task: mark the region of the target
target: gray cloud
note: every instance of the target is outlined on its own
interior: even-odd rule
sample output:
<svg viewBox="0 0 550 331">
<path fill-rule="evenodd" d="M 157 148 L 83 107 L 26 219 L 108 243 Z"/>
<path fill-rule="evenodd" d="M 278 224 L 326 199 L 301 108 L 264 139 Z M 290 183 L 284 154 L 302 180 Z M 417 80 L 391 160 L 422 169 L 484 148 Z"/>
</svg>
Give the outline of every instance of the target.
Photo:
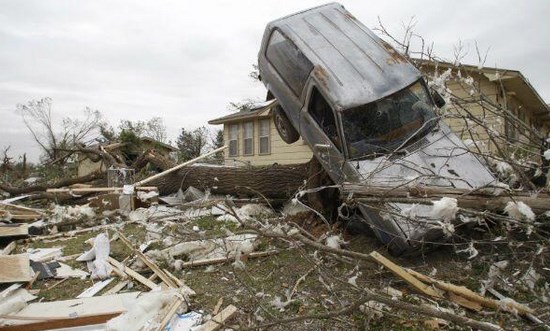
<svg viewBox="0 0 550 331">
<path fill-rule="evenodd" d="M 16 104 L 48 96 L 54 100 L 54 110 L 59 119 L 65 116 L 77 116 L 86 106 L 100 110 L 114 126 L 122 119 L 145 120 L 157 115 L 163 117 L 173 140 L 181 127 L 192 128 L 205 124 L 210 119 L 227 114 L 227 103 L 248 98 L 262 98 L 266 95 L 262 85 L 251 81 L 248 76 L 256 57 L 266 23 L 283 15 L 324 3 L 316 0 L 300 1 L 271 0 L 261 1 L 128 1 L 16 1 L 0 0 L 0 67 L 0 112 L 4 121 L 9 120 L 10 129 L 0 132 L 0 147 L 10 145 L 15 155 L 28 151 L 36 154 L 22 121 L 14 112 Z M 545 14 L 550 8 L 548 1 L 437 1 L 433 0 L 369 2 L 349 0 L 342 4 L 369 27 L 375 27 L 379 15 L 388 28 L 398 36 L 401 32 L 400 23 L 415 15 L 417 22 L 416 31 L 435 44 L 436 53 L 451 59 L 453 45 L 460 39 L 471 46 L 467 62 L 477 62 L 473 49 L 474 39 L 484 48 L 492 47 L 486 64 L 521 70 L 546 100 L 550 99 L 547 57 L 550 31 Z"/>
</svg>

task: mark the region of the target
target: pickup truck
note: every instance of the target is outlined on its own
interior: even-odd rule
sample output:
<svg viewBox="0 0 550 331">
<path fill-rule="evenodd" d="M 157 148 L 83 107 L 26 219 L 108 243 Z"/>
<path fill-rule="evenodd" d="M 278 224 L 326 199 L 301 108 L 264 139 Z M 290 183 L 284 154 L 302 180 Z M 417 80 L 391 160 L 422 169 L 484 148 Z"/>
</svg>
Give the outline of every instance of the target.
<svg viewBox="0 0 550 331">
<path fill-rule="evenodd" d="M 279 105 L 273 112 L 274 123 L 282 139 L 288 143 L 293 143 L 302 136 L 335 184 L 349 183 L 369 186 L 398 187 L 413 185 L 475 189 L 495 183 L 495 178 L 486 167 L 436 115 L 436 108 L 444 105 L 443 99 L 430 91 L 420 72 L 402 55 L 362 24 L 340 4 L 332 3 L 293 14 L 270 22 L 265 30 L 258 59 L 260 77 L 268 90 L 268 95 L 278 99 Z M 396 255 L 414 251 L 425 244 L 444 238 L 440 222 L 432 217 L 430 205 L 414 205 L 405 201 L 401 203 L 385 203 L 384 206 L 361 204 L 357 206 L 357 217 L 371 227 L 379 239 Z M 413 208 L 415 217 L 410 217 Z"/>
</svg>

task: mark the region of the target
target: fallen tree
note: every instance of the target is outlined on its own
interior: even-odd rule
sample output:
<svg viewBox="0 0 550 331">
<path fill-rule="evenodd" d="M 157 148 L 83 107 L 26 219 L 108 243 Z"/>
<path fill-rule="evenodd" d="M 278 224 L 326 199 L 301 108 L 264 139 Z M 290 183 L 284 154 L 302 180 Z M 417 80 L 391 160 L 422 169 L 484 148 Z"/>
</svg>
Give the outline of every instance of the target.
<svg viewBox="0 0 550 331">
<path fill-rule="evenodd" d="M 263 196 L 269 199 L 287 199 L 293 196 L 309 177 L 312 161 L 307 163 L 290 165 L 281 165 L 275 164 L 270 166 L 254 167 L 241 167 L 213 166 L 203 165 L 186 167 L 150 182 L 146 185 L 158 186 L 160 195 L 172 194 L 180 189 L 184 190 L 190 186 L 203 190 L 208 190 L 214 194 L 232 195 L 238 197 Z"/>
</svg>

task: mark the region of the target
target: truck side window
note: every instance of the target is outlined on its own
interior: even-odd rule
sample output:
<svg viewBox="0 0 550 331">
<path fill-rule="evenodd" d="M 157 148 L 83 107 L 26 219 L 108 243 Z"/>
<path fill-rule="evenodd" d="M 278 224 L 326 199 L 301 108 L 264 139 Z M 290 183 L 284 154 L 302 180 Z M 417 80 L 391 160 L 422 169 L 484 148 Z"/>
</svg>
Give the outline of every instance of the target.
<svg viewBox="0 0 550 331">
<path fill-rule="evenodd" d="M 341 151 L 341 141 L 338 135 L 334 114 L 332 109 L 330 106 L 321 94 L 316 88 L 313 88 L 310 100 L 309 107 L 309 112 L 313 118 L 325 133 L 336 146 Z"/>
<path fill-rule="evenodd" d="M 269 61 L 282 78 L 289 86 L 295 95 L 300 96 L 310 72 L 313 68 L 313 65 L 291 40 L 288 39 L 276 29 L 272 34 L 267 47 L 266 56 Z"/>
</svg>

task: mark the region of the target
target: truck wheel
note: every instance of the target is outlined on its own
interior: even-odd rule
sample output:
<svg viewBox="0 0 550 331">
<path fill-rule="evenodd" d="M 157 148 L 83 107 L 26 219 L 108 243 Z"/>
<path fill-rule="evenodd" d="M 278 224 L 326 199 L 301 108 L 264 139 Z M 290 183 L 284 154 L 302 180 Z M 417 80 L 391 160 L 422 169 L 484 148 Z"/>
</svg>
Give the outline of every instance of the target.
<svg viewBox="0 0 550 331">
<path fill-rule="evenodd" d="M 292 144 L 298 140 L 300 136 L 299 134 L 293 126 L 286 115 L 283 110 L 280 106 L 273 107 L 273 118 L 275 126 L 282 140 L 288 144 Z"/>
</svg>

